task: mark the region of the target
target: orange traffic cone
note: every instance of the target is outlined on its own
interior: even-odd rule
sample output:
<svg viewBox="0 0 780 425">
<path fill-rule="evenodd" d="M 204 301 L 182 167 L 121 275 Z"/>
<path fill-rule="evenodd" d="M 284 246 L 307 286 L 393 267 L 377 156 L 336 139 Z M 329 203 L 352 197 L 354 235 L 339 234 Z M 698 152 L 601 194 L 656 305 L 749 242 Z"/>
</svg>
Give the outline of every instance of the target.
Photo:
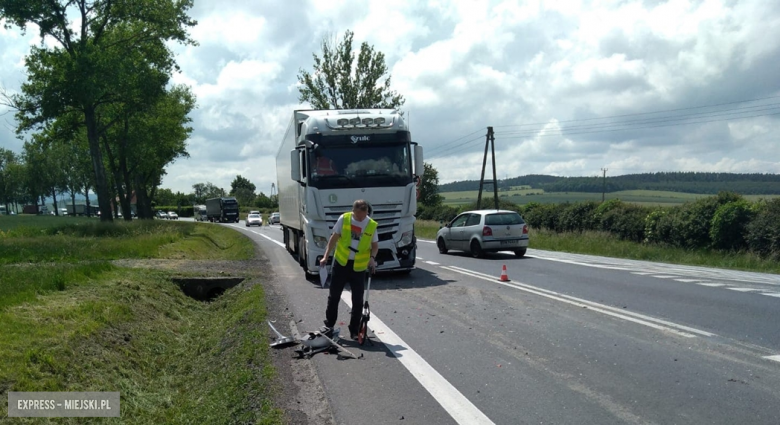
<svg viewBox="0 0 780 425">
<path fill-rule="evenodd" d="M 510 281 L 510 279 L 508 278 L 506 265 L 503 265 L 502 272 L 500 277 L 500 281 Z"/>
</svg>

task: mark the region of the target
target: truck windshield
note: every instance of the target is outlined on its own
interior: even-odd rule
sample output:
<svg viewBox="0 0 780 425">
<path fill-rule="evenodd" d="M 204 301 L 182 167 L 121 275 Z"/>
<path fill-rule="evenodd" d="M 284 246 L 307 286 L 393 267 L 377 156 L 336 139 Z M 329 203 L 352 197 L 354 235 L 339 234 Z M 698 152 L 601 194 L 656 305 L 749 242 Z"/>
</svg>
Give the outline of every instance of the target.
<svg viewBox="0 0 780 425">
<path fill-rule="evenodd" d="M 412 182 L 411 165 L 408 144 L 387 144 L 368 146 L 346 146 L 318 147 L 309 154 L 309 184 L 314 187 L 321 188 L 406 186 Z"/>
</svg>

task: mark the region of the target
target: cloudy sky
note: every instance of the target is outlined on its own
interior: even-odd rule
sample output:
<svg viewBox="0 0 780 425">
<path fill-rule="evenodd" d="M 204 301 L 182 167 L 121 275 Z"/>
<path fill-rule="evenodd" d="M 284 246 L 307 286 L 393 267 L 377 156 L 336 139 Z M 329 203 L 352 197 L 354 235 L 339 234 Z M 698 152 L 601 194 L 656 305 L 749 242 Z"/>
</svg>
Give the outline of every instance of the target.
<svg viewBox="0 0 780 425">
<path fill-rule="evenodd" d="M 425 158 L 439 171 L 440 183 L 479 178 L 487 126 L 494 126 L 498 178 L 535 174 L 574 176 L 616 175 L 662 171 L 703 171 L 780 173 L 780 2 L 771 0 L 655 1 L 372 1 L 291 1 L 197 0 L 190 14 L 200 23 L 191 31 L 200 46 L 175 48 L 182 71 L 173 81 L 190 85 L 198 97 L 198 109 L 192 113 L 194 131 L 188 145 L 190 156 L 169 166 L 162 187 L 189 193 L 193 184 L 209 182 L 227 189 L 237 174 L 247 178 L 268 195 L 275 180 L 275 156 L 293 109 L 310 107 L 298 103 L 297 75 L 300 69 L 312 70 L 312 53 L 319 53 L 323 38 L 341 37 L 346 29 L 354 31 L 355 49 L 364 41 L 385 54 L 394 89 L 403 94 L 413 139 L 425 148 Z M 33 32 L 0 29 L 0 86 L 13 93 L 25 79 L 24 56 L 36 41 Z M 12 113 L 0 112 L 0 146 L 21 153 L 21 142 L 15 139 Z"/>
</svg>

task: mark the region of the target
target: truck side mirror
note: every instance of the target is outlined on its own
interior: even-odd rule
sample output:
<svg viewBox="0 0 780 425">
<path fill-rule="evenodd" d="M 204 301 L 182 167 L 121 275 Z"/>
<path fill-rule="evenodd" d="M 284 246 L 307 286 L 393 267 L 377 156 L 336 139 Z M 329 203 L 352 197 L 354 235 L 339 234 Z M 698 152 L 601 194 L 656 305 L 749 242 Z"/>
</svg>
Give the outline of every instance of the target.
<svg viewBox="0 0 780 425">
<path fill-rule="evenodd" d="M 415 166 L 414 174 L 419 175 L 417 176 L 423 177 L 424 173 L 423 150 L 422 146 L 416 145 L 414 147 L 414 168 Z"/>
<path fill-rule="evenodd" d="M 290 153 L 291 180 L 301 182 L 300 163 L 300 153 L 297 149 L 293 149 Z"/>
</svg>

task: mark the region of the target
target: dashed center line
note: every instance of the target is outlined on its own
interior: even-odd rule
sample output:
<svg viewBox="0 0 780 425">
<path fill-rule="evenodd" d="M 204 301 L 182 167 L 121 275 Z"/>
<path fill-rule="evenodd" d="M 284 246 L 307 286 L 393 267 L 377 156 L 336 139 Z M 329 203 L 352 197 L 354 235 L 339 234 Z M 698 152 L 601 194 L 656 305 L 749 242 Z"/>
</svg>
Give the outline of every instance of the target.
<svg viewBox="0 0 780 425">
<path fill-rule="evenodd" d="M 762 290 L 760 289 L 753 288 L 735 287 L 728 287 L 730 288 L 725 288 L 727 289 L 739 292 L 758 292 Z"/>
<path fill-rule="evenodd" d="M 772 297 L 776 297 L 780 298 L 780 293 L 762 293 L 762 295 L 770 296 Z"/>
</svg>

